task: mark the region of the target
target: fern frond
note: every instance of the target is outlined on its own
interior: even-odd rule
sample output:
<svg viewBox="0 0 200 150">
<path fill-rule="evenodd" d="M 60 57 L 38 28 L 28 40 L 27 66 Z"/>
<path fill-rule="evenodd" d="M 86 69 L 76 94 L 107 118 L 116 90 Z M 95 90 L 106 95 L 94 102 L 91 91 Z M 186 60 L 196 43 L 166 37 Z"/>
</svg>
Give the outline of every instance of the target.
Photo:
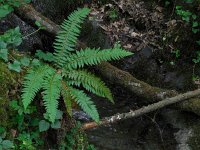
<svg viewBox="0 0 200 150">
<path fill-rule="evenodd" d="M 54 122 L 56 117 L 56 114 L 58 106 L 58 100 L 60 96 L 61 86 L 61 81 L 62 77 L 60 73 L 59 75 L 55 70 L 52 69 L 45 77 L 42 87 L 44 89 L 43 96 L 44 105 L 49 116 L 49 120 L 52 122 Z"/>
<path fill-rule="evenodd" d="M 61 68 L 62 67 L 71 51 L 74 51 L 75 46 L 77 42 L 77 37 L 79 36 L 80 32 L 80 28 L 81 28 L 80 24 L 83 23 L 84 20 L 89 13 L 90 9 L 86 8 L 82 8 L 84 9 L 79 9 L 75 11 L 70 15 L 69 16 L 67 20 L 65 20 L 61 26 L 61 30 L 56 37 L 54 44 L 55 53 L 54 53 L 57 66 Z"/>
<path fill-rule="evenodd" d="M 51 69 L 52 68 L 47 65 L 43 65 L 41 66 L 37 68 L 30 69 L 27 73 L 24 78 L 23 84 L 22 95 L 22 100 L 24 108 L 26 109 L 31 102 L 34 98 L 37 92 L 41 89 L 42 85 L 45 76 Z"/>
<path fill-rule="evenodd" d="M 66 70 L 69 69 L 73 69 L 82 68 L 86 65 L 96 65 L 103 61 L 105 61 L 116 60 L 127 56 L 132 55 L 132 53 L 124 50 L 118 47 L 115 47 L 117 48 L 103 50 L 97 49 L 93 49 L 87 48 L 84 50 L 76 51 L 76 53 L 68 56 L 66 59 L 66 63 L 64 67 Z"/>
<path fill-rule="evenodd" d="M 66 108 L 67 111 L 70 116 L 72 116 L 72 102 L 73 100 L 70 94 L 68 89 L 64 87 L 66 86 L 62 85 L 62 89 L 61 93 L 64 100 L 64 101 Z"/>
<path fill-rule="evenodd" d="M 105 84 L 102 80 L 86 70 L 72 70 L 67 73 L 66 74 L 67 77 L 72 80 L 70 83 L 76 85 L 76 86 L 80 86 L 80 82 L 84 88 L 89 91 L 99 96 L 104 97 L 113 102 L 113 98 L 110 90 Z"/>
<path fill-rule="evenodd" d="M 70 94 L 73 99 L 78 103 L 83 110 L 84 111 L 90 116 L 91 116 L 91 118 L 97 122 L 99 122 L 99 115 L 97 111 L 96 107 L 92 101 L 91 102 L 91 98 L 86 95 L 83 91 L 70 87 L 68 87 L 69 89 Z"/>
</svg>

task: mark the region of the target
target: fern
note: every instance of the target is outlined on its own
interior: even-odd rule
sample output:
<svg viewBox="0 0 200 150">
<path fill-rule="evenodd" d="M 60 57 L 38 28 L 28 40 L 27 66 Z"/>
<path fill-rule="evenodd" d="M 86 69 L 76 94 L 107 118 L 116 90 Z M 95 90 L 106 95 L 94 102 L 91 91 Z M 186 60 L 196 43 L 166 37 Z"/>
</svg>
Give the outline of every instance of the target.
<svg viewBox="0 0 200 150">
<path fill-rule="evenodd" d="M 25 110 L 27 107 L 31 102 L 34 98 L 37 92 L 42 88 L 42 84 L 44 80 L 45 75 L 51 70 L 49 66 L 47 65 L 43 65 L 37 68 L 32 68 L 34 69 L 29 70 L 24 79 L 25 79 L 23 83 L 23 88 L 22 92 L 23 92 L 22 96 L 22 100 Z"/>
<path fill-rule="evenodd" d="M 96 108 L 90 97 L 87 96 L 84 92 L 74 87 L 83 87 L 87 90 L 99 96 L 105 97 L 113 103 L 113 100 L 111 92 L 104 82 L 94 75 L 86 70 L 80 69 L 85 66 L 89 66 L 98 64 L 103 61 L 116 60 L 133 54 L 122 49 L 119 44 L 115 44 L 114 48 L 102 50 L 98 49 L 93 49 L 87 48 L 83 50 L 77 51 L 75 49 L 76 42 L 78 37 L 80 33 L 81 24 L 89 13 L 89 9 L 87 8 L 75 10 L 61 26 L 61 30 L 58 34 L 54 43 L 55 52 L 52 59 L 52 55 L 47 55 L 49 56 L 47 60 L 53 60 L 55 68 L 48 65 L 42 65 L 36 68 L 30 69 L 25 77 L 23 84 L 22 96 L 22 100 L 25 110 L 34 98 L 36 94 L 40 89 L 43 90 L 43 99 L 45 108 L 51 122 L 55 121 L 60 95 L 63 97 L 68 113 L 72 116 L 72 102 L 76 101 L 75 102 L 80 105 L 83 110 L 93 119 L 98 122 L 99 120 L 99 116 Z M 44 59 L 48 56 L 42 52 L 38 52 L 37 56 Z M 42 58 L 40 54 L 44 55 Z"/>
<path fill-rule="evenodd" d="M 86 65 L 96 65 L 103 61 L 105 61 L 116 60 L 133 54 L 130 52 L 125 51 L 122 49 L 118 47 L 115 47 L 117 48 L 103 50 L 97 49 L 92 49 L 88 48 L 84 50 L 76 51 L 76 53 L 68 56 L 66 59 L 66 63 L 64 67 L 67 70 L 71 69 L 70 70 L 79 68 L 83 68 Z"/>
<path fill-rule="evenodd" d="M 67 77 L 73 81 L 70 81 L 71 85 L 81 86 L 79 85 L 83 84 L 81 85 L 87 90 L 94 93 L 95 94 L 99 96 L 105 97 L 109 99 L 112 102 L 114 102 L 112 96 L 110 89 L 106 86 L 104 82 L 99 78 L 89 72 L 85 70 L 72 70 L 66 74 Z"/>
<path fill-rule="evenodd" d="M 54 43 L 54 47 L 55 51 L 54 56 L 55 54 L 56 65 L 61 68 L 65 62 L 69 54 L 73 51 L 75 51 L 75 48 L 74 50 L 77 40 L 78 35 L 79 37 L 81 25 L 80 27 L 80 25 L 84 20 L 88 14 L 90 10 L 87 8 L 82 8 L 84 9 L 79 9 L 73 12 L 68 18 L 68 20 L 65 20 L 61 26 L 61 30 L 56 37 L 56 39 Z"/>
<path fill-rule="evenodd" d="M 55 72 L 56 71 L 52 69 L 47 75 L 46 73 L 45 79 L 42 86 L 44 90 L 43 95 L 44 104 L 45 106 L 51 122 L 54 122 L 56 117 L 56 115 L 58 104 L 58 100 L 60 96 L 61 86 L 61 79 L 62 79 L 61 75 Z"/>
<path fill-rule="evenodd" d="M 91 100 L 83 91 L 70 87 L 69 86 L 69 91 L 71 96 L 81 107 L 90 117 L 91 115 L 91 118 L 97 122 L 99 121 L 99 115 L 97 111 L 96 107 Z"/>
</svg>

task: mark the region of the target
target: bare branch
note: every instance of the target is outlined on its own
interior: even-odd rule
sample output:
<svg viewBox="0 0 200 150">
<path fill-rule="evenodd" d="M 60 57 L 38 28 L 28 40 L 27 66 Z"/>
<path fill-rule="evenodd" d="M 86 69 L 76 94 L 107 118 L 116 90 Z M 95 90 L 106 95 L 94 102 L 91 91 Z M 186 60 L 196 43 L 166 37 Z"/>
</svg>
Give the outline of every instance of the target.
<svg viewBox="0 0 200 150">
<path fill-rule="evenodd" d="M 131 118 L 133 118 L 144 115 L 145 114 L 170 105 L 173 104 L 184 101 L 185 100 L 195 97 L 200 95 L 200 90 L 198 89 L 199 90 L 192 91 L 182 94 L 180 94 L 176 96 L 171 98 L 167 98 L 163 100 L 156 103 L 151 104 L 147 106 L 146 106 L 134 111 L 131 110 L 130 112 L 118 114 L 113 115 L 113 116 L 102 119 L 99 123 L 93 122 L 91 122 L 83 124 L 82 129 L 85 130 L 97 127 L 104 125 L 115 123 L 119 121 Z"/>
</svg>

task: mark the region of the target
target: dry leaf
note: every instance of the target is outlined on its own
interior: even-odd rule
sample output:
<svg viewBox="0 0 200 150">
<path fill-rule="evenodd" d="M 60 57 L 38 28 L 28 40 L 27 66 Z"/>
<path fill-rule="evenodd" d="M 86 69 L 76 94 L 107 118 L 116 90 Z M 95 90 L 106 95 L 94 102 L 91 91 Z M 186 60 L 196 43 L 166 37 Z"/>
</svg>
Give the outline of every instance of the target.
<svg viewBox="0 0 200 150">
<path fill-rule="evenodd" d="M 135 32 L 132 32 L 131 35 L 131 37 L 135 37 L 140 35 L 139 34 Z"/>
</svg>

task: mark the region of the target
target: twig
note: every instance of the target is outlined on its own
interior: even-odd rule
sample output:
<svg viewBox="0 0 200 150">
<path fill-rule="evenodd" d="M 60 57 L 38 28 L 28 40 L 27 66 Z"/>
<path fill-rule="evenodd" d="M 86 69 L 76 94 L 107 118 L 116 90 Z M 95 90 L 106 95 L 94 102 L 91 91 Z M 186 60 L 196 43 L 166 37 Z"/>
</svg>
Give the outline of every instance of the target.
<svg viewBox="0 0 200 150">
<path fill-rule="evenodd" d="M 170 17 L 172 17 L 174 13 L 176 5 L 176 1 L 178 0 L 175 0 L 173 4 L 173 7 L 172 12 Z"/>
<path fill-rule="evenodd" d="M 31 33 L 22 37 L 22 39 L 24 39 L 36 33 L 42 29 L 40 28 L 38 28 L 38 29 Z"/>
</svg>

